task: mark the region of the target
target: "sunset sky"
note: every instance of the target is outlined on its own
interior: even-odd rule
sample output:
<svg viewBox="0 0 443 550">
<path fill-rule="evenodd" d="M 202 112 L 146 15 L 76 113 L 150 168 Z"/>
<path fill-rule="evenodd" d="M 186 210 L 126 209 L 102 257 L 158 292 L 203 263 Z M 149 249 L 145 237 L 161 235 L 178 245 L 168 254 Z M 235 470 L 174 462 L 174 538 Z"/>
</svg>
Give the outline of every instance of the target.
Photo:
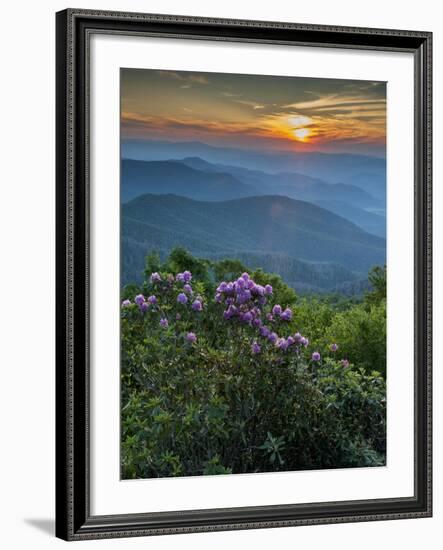
<svg viewBox="0 0 443 550">
<path fill-rule="evenodd" d="M 122 139 L 140 138 L 176 141 L 200 141 L 211 145 L 272 150 L 340 152 L 385 156 L 386 136 L 386 83 L 380 82 L 270 76 L 134 69 L 121 69 L 121 93 Z"/>
</svg>

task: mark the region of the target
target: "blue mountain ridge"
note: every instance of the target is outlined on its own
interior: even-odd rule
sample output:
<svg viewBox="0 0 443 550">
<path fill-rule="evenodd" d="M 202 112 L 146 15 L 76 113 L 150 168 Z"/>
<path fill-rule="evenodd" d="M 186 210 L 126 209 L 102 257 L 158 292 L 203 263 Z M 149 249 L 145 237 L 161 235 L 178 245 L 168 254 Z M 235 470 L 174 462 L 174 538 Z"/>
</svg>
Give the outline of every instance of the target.
<svg viewBox="0 0 443 550">
<path fill-rule="evenodd" d="M 248 265 L 260 267 L 280 274 L 297 288 L 297 281 L 309 286 L 317 277 L 324 286 L 331 286 L 361 279 L 372 265 L 385 263 L 385 239 L 367 233 L 352 223 L 316 205 L 282 196 L 257 196 L 217 202 L 199 201 L 171 194 L 165 195 L 145 194 L 130 201 L 122 206 L 122 239 L 125 258 L 123 264 L 123 282 L 128 282 L 133 275 L 136 263 L 142 270 L 144 255 L 153 250 L 157 250 L 164 255 L 175 246 L 182 246 L 199 256 L 211 258 L 234 257 L 241 259 L 249 258 Z M 321 272 L 329 274 L 326 281 L 321 282 Z M 317 264 L 317 272 L 312 266 L 312 262 Z"/>
</svg>

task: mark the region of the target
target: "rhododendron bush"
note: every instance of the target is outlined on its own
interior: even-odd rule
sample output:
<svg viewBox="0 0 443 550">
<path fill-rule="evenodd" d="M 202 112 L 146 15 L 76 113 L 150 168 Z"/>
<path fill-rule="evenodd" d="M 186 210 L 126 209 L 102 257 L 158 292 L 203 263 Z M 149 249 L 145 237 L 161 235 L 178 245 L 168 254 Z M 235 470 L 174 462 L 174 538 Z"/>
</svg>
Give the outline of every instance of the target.
<svg viewBox="0 0 443 550">
<path fill-rule="evenodd" d="M 235 273 L 242 266 L 222 264 L 211 266 L 186 255 L 188 269 L 174 270 L 178 262 L 154 265 L 158 270 L 148 270 L 145 284 L 139 288 L 130 285 L 124 289 L 121 310 L 122 478 L 135 478 L 202 475 L 384 465 L 385 461 L 385 381 L 381 374 L 353 361 L 352 357 L 343 353 L 341 342 L 334 339 L 334 326 L 332 322 L 322 330 L 315 326 L 315 337 L 306 331 L 306 302 L 298 317 L 296 296 L 280 279 L 260 271 Z M 233 276 L 217 281 L 223 267 Z M 346 317 L 346 310 L 335 314 Z"/>
</svg>

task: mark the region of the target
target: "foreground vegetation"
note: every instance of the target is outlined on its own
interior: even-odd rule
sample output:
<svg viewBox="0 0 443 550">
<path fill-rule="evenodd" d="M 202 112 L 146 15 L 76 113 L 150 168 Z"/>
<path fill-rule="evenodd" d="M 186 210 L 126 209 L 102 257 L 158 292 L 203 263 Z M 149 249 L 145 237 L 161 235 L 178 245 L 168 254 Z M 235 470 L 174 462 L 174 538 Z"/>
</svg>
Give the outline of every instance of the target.
<svg viewBox="0 0 443 550">
<path fill-rule="evenodd" d="M 370 273 L 371 292 L 362 299 L 345 299 L 337 296 L 300 298 L 277 276 L 258 270 L 250 271 L 236 259 L 212 262 L 195 258 L 182 249 L 175 249 L 164 264 L 154 255 L 147 258 L 146 279 L 142 286 L 128 285 L 123 289 L 121 330 L 122 340 L 122 475 L 123 479 L 383 465 L 385 461 L 385 418 L 386 304 L 385 269 L 377 268 Z"/>
</svg>

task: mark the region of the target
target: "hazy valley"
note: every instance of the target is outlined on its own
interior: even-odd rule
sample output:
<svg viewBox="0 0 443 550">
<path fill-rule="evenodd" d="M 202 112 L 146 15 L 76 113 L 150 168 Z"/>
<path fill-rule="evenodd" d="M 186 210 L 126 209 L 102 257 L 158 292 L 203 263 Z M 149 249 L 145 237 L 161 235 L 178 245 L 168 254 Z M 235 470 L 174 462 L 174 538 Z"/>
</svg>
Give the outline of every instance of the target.
<svg viewBox="0 0 443 550">
<path fill-rule="evenodd" d="M 303 155 L 269 154 L 259 162 L 259 153 L 250 151 L 234 164 L 239 151 L 212 147 L 201 144 L 166 144 L 153 142 L 154 148 L 142 148 L 125 146 L 122 151 L 139 158 L 123 158 L 121 165 L 122 229 L 122 283 L 141 279 L 145 254 L 156 249 L 164 258 L 174 246 L 183 246 L 195 255 L 212 259 L 231 257 L 240 259 L 252 268 L 258 267 L 280 274 L 288 284 L 300 291 L 336 291 L 347 294 L 361 293 L 365 286 L 367 272 L 374 264 L 385 264 L 386 243 L 384 238 L 386 229 L 385 216 L 373 212 L 385 212 L 384 159 L 348 155 L 328 155 L 316 153 Z M 277 166 L 280 159 L 282 168 L 297 168 L 304 171 L 265 171 Z M 180 152 L 191 154 L 182 158 L 172 158 Z M 330 172 L 325 171 L 329 160 Z"/>
</svg>

